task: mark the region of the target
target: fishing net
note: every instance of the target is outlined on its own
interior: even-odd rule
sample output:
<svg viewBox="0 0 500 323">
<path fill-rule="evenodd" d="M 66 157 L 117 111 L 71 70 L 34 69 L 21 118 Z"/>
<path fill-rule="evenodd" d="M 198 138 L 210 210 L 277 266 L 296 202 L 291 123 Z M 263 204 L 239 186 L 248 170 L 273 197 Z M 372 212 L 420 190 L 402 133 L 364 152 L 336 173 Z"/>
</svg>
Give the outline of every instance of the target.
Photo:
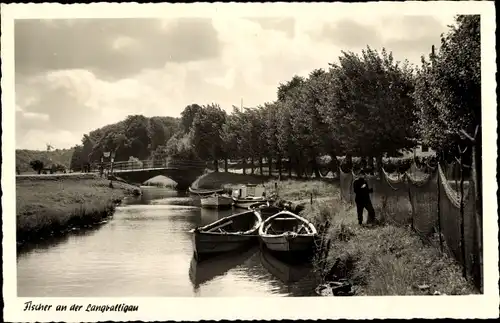
<svg viewBox="0 0 500 323">
<path fill-rule="evenodd" d="M 353 204 L 354 202 L 354 194 L 352 186 L 353 180 L 353 176 L 352 172 L 347 172 L 349 173 L 344 172 L 340 167 L 339 169 L 340 189 L 341 197 L 343 201 L 349 204 Z"/>
<path fill-rule="evenodd" d="M 409 197 L 412 209 L 413 217 L 413 227 L 416 232 L 423 237 L 430 239 L 433 235 L 439 231 L 438 214 L 438 204 L 439 200 L 438 195 L 438 184 L 437 186 L 438 174 L 436 170 L 424 177 L 420 174 L 407 173 L 407 182 L 409 190 Z"/>
<path fill-rule="evenodd" d="M 477 287 L 481 286 L 481 280 L 482 272 L 480 261 L 479 239 L 483 237 L 479 237 L 478 216 L 475 195 L 475 187 L 472 181 L 468 181 L 468 186 L 466 192 L 463 212 L 464 222 L 464 237 L 465 257 L 464 264 L 466 268 L 468 277 L 472 277 Z"/>
<path fill-rule="evenodd" d="M 378 178 L 370 175 L 366 177 L 368 184 L 373 190 L 371 197 L 377 218 L 400 225 L 412 224 L 414 230 L 428 241 L 435 245 L 439 237 L 445 251 L 455 258 L 465 268 L 468 278 L 472 278 L 477 287 L 482 287 L 482 267 L 481 258 L 482 221 L 476 199 L 476 187 L 469 174 L 460 171 L 454 162 L 421 168 L 413 164 L 405 174 L 389 174 L 383 169 Z M 354 194 L 351 183 L 358 177 L 353 173 L 345 173 L 340 169 L 341 198 L 350 203 L 354 203 Z M 463 174 L 463 191 L 460 185 L 460 178 Z M 463 218 L 463 236 L 460 228 Z M 463 194 L 463 209 L 461 209 L 461 198 Z"/>
<path fill-rule="evenodd" d="M 372 201 L 374 208 L 379 209 L 380 213 L 377 217 L 399 225 L 405 225 L 411 223 L 411 207 L 408 196 L 408 190 L 406 182 L 406 175 L 390 176 L 383 168 L 379 178 L 368 178 L 369 185 L 373 188 L 373 194 Z"/>
<path fill-rule="evenodd" d="M 451 187 L 442 167 L 439 164 L 438 168 L 439 178 L 439 193 L 440 223 L 440 227 L 446 243 L 447 249 L 459 262 L 463 264 L 463 258 L 461 252 L 461 242 L 460 222 L 461 218 L 460 207 L 460 197 L 458 192 Z"/>
</svg>

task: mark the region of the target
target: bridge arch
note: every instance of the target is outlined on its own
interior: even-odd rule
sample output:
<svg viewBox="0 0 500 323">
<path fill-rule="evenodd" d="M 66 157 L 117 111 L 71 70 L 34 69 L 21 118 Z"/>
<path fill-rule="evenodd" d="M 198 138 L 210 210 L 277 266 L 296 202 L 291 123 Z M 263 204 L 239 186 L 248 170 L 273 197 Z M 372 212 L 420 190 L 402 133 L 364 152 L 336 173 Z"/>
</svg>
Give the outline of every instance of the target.
<svg viewBox="0 0 500 323">
<path fill-rule="evenodd" d="M 153 161 L 149 160 L 120 162 L 113 163 L 112 168 L 113 175 L 121 178 L 130 183 L 137 184 L 141 184 L 152 178 L 160 175 L 167 177 L 177 183 L 176 188 L 180 190 L 188 189 L 191 184 L 206 171 L 206 162 L 183 160 L 177 160 L 169 159 L 167 160 L 157 160 Z M 107 167 L 111 168 L 110 163 Z"/>
</svg>

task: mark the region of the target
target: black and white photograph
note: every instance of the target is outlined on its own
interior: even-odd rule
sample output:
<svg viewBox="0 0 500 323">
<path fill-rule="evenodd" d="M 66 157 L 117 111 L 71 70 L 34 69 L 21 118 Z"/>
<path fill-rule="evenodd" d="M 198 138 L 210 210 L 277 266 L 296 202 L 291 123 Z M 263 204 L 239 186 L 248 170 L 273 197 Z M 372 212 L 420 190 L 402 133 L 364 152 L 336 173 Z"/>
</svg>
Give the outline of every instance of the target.
<svg viewBox="0 0 500 323">
<path fill-rule="evenodd" d="M 498 244 L 496 163 L 495 28 L 494 5 L 488 2 L 438 2 L 212 4 L 208 3 L 151 5 L 128 4 L 62 5 L 52 4 L 2 5 L 2 199 L 5 319 L 17 321 L 96 320 L 352 318 L 469 317 L 498 317 Z"/>
</svg>

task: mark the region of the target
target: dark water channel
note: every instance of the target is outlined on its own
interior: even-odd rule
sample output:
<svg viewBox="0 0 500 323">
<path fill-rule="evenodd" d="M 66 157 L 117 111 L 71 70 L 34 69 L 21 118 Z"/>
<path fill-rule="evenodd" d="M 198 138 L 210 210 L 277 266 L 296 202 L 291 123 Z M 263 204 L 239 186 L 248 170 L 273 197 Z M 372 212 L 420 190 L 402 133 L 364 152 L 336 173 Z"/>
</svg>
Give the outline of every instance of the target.
<svg viewBox="0 0 500 323">
<path fill-rule="evenodd" d="M 310 265 L 290 265 L 256 246 L 242 252 L 221 256 L 198 263 L 193 259 L 190 230 L 199 224 L 205 224 L 230 214 L 232 210 L 223 211 L 207 210 L 181 204 L 190 204 L 186 195 L 168 189 L 144 187 L 142 197 L 128 199 L 119 207 L 111 220 L 97 228 L 76 232 L 64 238 L 36 245 L 18 254 L 17 267 L 18 297 L 165 297 L 202 296 L 206 297 L 253 296 L 313 296 L 316 283 Z"/>
</svg>

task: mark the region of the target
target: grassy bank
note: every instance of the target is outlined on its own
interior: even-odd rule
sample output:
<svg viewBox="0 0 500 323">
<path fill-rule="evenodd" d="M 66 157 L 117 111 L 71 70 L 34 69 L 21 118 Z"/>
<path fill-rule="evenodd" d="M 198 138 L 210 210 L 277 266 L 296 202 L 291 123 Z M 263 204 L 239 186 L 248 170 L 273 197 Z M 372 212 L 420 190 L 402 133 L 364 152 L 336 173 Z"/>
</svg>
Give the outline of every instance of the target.
<svg viewBox="0 0 500 323">
<path fill-rule="evenodd" d="M 145 186 L 151 186 L 165 188 L 169 188 L 173 189 L 176 187 L 177 183 L 169 178 L 164 176 L 159 175 L 150 179 L 145 182 L 144 183 Z"/>
<path fill-rule="evenodd" d="M 25 242 L 46 238 L 64 233 L 73 228 L 88 226 L 101 222 L 113 213 L 116 204 L 125 196 L 138 193 L 138 188 L 121 182 L 113 182 L 113 188 L 109 187 L 109 180 L 101 179 L 92 174 L 82 174 L 70 176 L 59 175 L 47 176 L 25 176 L 16 178 L 16 238 L 19 245 Z"/>
<path fill-rule="evenodd" d="M 358 225 L 355 212 L 355 208 L 342 204 L 337 197 L 327 201 L 319 201 L 307 206 L 303 213 L 314 222 L 321 223 L 328 219 L 331 225 L 326 234 L 331 243 L 327 252 L 325 277 L 328 272 L 336 275 L 340 278 L 349 278 L 355 286 L 357 295 L 381 296 L 386 295 L 426 295 L 435 293 L 451 295 L 461 295 L 475 293 L 473 285 L 465 280 L 462 276 L 459 264 L 449 256 L 442 254 L 435 247 L 424 244 L 416 234 L 405 228 L 384 224 L 369 227 Z M 381 210 L 375 210 L 379 215 Z"/>
</svg>

